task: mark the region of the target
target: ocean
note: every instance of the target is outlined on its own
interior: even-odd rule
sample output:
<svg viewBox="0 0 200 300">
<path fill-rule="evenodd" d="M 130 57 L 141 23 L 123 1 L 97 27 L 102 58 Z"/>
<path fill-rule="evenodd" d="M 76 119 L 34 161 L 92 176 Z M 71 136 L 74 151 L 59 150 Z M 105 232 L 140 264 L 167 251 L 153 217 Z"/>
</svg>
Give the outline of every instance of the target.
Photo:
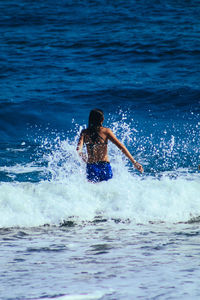
<svg viewBox="0 0 200 300">
<path fill-rule="evenodd" d="M 199 1 L 159 1 L 67 0 L 47 1 L 19 0 L 0 1 L 0 137 L 0 300 L 36 300 L 43 299 L 70 300 L 173 299 L 200 299 L 199 279 L 200 275 L 200 198 L 199 194 L 200 180 L 200 113 L 199 60 L 200 8 Z M 86 180 L 85 165 L 76 154 L 76 146 L 81 130 L 87 127 L 89 111 L 96 107 L 102 109 L 105 115 L 104 126 L 111 128 L 120 141 L 125 144 L 135 159 L 143 165 L 144 173 L 140 174 L 113 144 L 109 143 L 109 156 L 113 171 L 113 177 L 110 181 L 93 184 Z"/>
</svg>

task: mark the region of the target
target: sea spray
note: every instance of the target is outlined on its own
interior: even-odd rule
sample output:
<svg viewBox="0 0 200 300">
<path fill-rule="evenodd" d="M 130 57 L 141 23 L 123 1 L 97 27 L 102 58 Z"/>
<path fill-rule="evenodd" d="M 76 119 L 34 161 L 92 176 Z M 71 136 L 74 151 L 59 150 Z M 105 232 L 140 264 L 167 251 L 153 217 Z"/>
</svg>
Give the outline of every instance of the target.
<svg viewBox="0 0 200 300">
<path fill-rule="evenodd" d="M 185 222 L 200 215 L 200 203 L 198 195 L 199 175 L 197 168 L 199 153 L 197 142 L 199 131 L 198 127 L 182 124 L 177 127 L 164 124 L 151 126 L 142 126 L 123 113 L 119 122 L 110 118 L 107 122 L 119 139 L 125 144 L 136 159 L 143 164 L 145 170 L 143 175 L 136 171 L 127 159 L 115 145 L 109 142 L 109 155 L 114 175 L 112 180 L 96 184 L 89 183 L 86 179 L 85 165 L 76 152 L 76 146 L 81 130 L 87 126 L 75 124 L 75 130 L 64 138 L 58 134 L 52 138 L 46 137 L 37 141 L 37 155 L 35 160 L 25 163 L 2 167 L 0 171 L 6 173 L 10 178 L 11 182 L 2 182 L 0 186 L 0 227 L 25 226 L 29 227 L 47 224 L 58 225 L 69 220 L 79 223 L 93 221 L 96 217 L 114 220 L 129 221 L 133 223 L 162 222 Z M 37 182 L 33 183 L 27 178 L 33 178 L 35 173 L 38 178 Z M 184 135 L 180 135 L 180 126 L 185 128 Z M 21 175 L 26 179 L 22 182 L 16 179 Z"/>
</svg>

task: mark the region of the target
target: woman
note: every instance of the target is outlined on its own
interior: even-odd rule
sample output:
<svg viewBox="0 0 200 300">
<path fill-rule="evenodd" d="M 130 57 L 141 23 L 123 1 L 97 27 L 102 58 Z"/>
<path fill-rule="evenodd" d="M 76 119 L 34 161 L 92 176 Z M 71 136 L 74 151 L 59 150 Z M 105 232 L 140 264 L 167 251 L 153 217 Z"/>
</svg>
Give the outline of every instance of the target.
<svg viewBox="0 0 200 300">
<path fill-rule="evenodd" d="M 112 178 L 112 170 L 109 162 L 108 153 L 108 139 L 117 146 L 130 160 L 133 163 L 134 167 L 142 173 L 143 169 L 142 165 L 137 162 L 132 156 L 125 146 L 119 141 L 111 130 L 102 126 L 104 119 L 103 111 L 99 109 L 95 109 L 90 112 L 88 128 L 82 131 L 78 142 L 77 149 L 78 153 L 87 164 L 86 170 L 87 172 L 87 179 L 92 182 L 106 181 Z M 86 143 L 88 158 L 82 152 L 83 144 Z"/>
</svg>

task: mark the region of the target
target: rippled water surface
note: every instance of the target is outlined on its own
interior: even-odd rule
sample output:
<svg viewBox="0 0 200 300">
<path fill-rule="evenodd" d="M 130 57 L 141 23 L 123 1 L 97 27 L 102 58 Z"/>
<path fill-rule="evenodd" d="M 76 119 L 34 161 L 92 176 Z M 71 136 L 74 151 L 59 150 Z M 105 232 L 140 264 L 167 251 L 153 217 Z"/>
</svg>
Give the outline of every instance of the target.
<svg viewBox="0 0 200 300">
<path fill-rule="evenodd" d="M 3 299 L 39 299 L 43 298 L 70 299 L 131 299 L 135 298 L 150 299 L 198 299 L 200 294 L 198 281 L 199 275 L 199 226 L 195 224 L 161 224 L 133 225 L 129 223 L 107 222 L 103 220 L 97 219 L 89 224 L 74 225 L 69 223 L 61 227 L 45 227 L 28 229 L 24 228 L 18 229 L 1 229 L 1 261 L 4 256 L 4 262 L 1 266 L 1 292 L 4 296 Z M 10 289 L 7 288 L 9 281 Z"/>
</svg>

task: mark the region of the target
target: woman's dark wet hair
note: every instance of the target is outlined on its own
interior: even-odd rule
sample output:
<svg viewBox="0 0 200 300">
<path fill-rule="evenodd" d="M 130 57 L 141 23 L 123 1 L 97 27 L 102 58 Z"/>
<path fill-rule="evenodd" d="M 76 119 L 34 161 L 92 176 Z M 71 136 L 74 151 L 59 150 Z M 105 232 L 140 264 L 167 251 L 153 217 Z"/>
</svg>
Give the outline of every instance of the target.
<svg viewBox="0 0 200 300">
<path fill-rule="evenodd" d="M 90 111 L 88 126 L 88 130 L 89 129 L 92 141 L 95 142 L 98 137 L 98 133 L 99 129 L 101 126 L 104 119 L 104 114 L 102 110 L 100 109 L 94 109 Z"/>
<path fill-rule="evenodd" d="M 104 119 L 104 115 L 102 110 L 98 109 L 94 109 L 90 111 L 89 120 L 88 128 L 90 129 L 92 128 L 96 128 L 100 127 L 102 122 Z"/>
</svg>

